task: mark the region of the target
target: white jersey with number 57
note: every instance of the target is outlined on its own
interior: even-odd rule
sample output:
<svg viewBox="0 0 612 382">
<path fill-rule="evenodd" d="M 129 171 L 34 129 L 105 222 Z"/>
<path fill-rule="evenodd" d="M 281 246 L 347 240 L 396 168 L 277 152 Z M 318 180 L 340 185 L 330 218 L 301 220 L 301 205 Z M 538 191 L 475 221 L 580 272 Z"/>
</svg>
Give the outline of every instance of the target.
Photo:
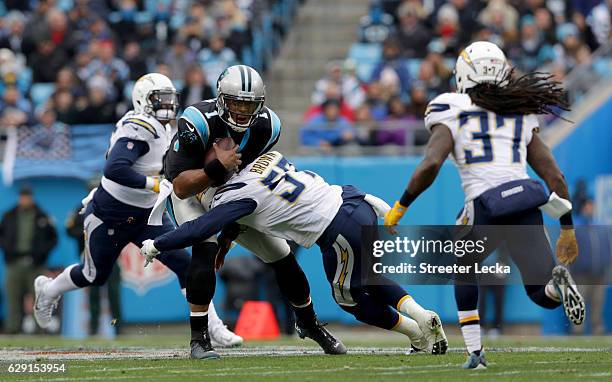
<svg viewBox="0 0 612 382">
<path fill-rule="evenodd" d="M 510 181 L 528 178 L 526 157 L 527 147 L 533 137 L 533 132 L 538 126 L 536 115 L 499 115 L 475 105 L 467 94 L 457 93 L 444 93 L 432 100 L 428 105 L 425 116 L 425 126 L 430 129 L 437 124 L 443 124 L 449 128 L 454 142 L 453 157 L 459 170 L 466 203 L 473 200 L 485 191 Z"/>
<path fill-rule="evenodd" d="M 252 213 L 238 220 L 238 222 L 266 234 L 293 241 L 307 248 L 312 246 L 335 217 L 343 202 L 341 186 L 330 185 L 316 173 L 308 171 L 299 171 L 278 152 L 272 151 L 262 155 L 239 172 L 224 185 L 216 189 L 214 194 L 204 198 L 202 203 L 210 203 L 207 207 L 211 208 L 226 203 L 247 198 L 256 202 L 257 207 Z"/>
</svg>

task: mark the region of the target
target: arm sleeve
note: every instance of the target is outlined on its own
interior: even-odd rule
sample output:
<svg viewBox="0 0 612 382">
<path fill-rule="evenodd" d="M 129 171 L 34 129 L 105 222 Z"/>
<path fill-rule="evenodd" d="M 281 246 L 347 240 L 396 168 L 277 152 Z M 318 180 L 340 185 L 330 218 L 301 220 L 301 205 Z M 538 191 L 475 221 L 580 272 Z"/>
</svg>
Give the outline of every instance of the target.
<svg viewBox="0 0 612 382">
<path fill-rule="evenodd" d="M 146 176 L 133 170 L 132 166 L 138 158 L 146 154 L 149 150 L 149 146 L 147 142 L 126 138 L 119 138 L 109 153 L 106 162 L 103 173 L 106 178 L 127 187 L 136 188 L 145 188 L 146 182 Z"/>
<path fill-rule="evenodd" d="M 184 248 L 192 245 L 206 239 L 222 230 L 222 228 L 235 221 L 255 211 L 257 204 L 253 199 L 242 199 L 241 200 L 233 201 L 217 206 L 198 218 L 187 222 L 181 225 L 175 230 L 169 232 L 155 239 L 154 246 L 160 251 L 165 251 Z"/>
</svg>

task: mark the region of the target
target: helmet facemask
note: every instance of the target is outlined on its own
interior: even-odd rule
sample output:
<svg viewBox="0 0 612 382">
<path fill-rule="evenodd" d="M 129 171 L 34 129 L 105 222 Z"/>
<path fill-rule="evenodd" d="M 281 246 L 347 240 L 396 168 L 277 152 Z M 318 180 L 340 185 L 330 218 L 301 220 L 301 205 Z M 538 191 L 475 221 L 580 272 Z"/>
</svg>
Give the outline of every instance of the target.
<svg viewBox="0 0 612 382">
<path fill-rule="evenodd" d="M 232 129 L 238 132 L 244 132 L 255 122 L 258 115 L 261 111 L 264 105 L 265 97 L 250 97 L 234 96 L 226 94 L 219 94 L 217 100 L 217 104 L 219 115 L 223 121 L 227 123 Z"/>
<path fill-rule="evenodd" d="M 152 90 L 147 97 L 147 103 L 144 108 L 145 113 L 150 115 L 162 122 L 167 122 L 176 118 L 176 114 L 179 106 L 178 92 L 173 89 Z"/>
</svg>

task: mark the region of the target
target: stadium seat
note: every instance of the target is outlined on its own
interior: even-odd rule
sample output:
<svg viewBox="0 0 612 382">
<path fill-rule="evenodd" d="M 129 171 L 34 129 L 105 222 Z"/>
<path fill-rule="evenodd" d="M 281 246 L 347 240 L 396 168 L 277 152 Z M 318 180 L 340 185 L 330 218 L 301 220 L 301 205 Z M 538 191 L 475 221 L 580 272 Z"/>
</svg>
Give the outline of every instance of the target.
<svg viewBox="0 0 612 382">
<path fill-rule="evenodd" d="M 354 43 L 351 47 L 348 54 L 348 58 L 353 59 L 358 62 L 363 61 L 372 61 L 377 62 L 381 59 L 382 55 L 382 48 L 380 44 Z"/>
<path fill-rule="evenodd" d="M 51 96 L 55 90 L 55 83 L 36 83 L 32 85 L 30 92 L 31 98 L 33 103 L 35 108 L 36 108 L 44 104 Z"/>
</svg>

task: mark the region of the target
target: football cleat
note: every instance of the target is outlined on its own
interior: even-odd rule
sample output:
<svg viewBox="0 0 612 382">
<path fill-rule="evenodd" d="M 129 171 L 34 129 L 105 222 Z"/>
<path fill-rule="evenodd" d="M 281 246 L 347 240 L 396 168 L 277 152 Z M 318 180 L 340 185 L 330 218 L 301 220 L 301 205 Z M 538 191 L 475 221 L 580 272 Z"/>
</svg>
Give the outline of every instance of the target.
<svg viewBox="0 0 612 382">
<path fill-rule="evenodd" d="M 207 331 L 202 333 L 202 338 L 195 340 L 191 340 L 190 345 L 190 359 L 219 359 L 220 355 L 216 352 L 211 343 L 209 335 Z"/>
<path fill-rule="evenodd" d="M 574 325 L 581 325 L 585 317 L 585 303 L 583 298 L 579 292 L 574 281 L 566 267 L 558 265 L 552 270 L 552 282 L 559 295 L 564 308 L 565 313 L 568 318 Z"/>
<path fill-rule="evenodd" d="M 448 341 L 443 329 L 441 321 L 437 313 L 427 310 L 423 320 L 416 320 L 427 341 L 427 351 L 435 355 L 446 354 L 448 347 Z"/>
<path fill-rule="evenodd" d="M 44 292 L 45 286 L 53 279 L 42 275 L 36 278 L 34 282 L 35 297 L 34 308 L 34 316 L 36 321 L 41 328 L 46 329 L 53 325 L 52 318 L 54 312 L 57 308 L 61 295 L 55 298 L 50 297 L 45 295 Z"/>
<path fill-rule="evenodd" d="M 231 331 L 221 322 L 220 323 L 211 325 L 209 320 L 209 331 L 211 343 L 214 347 L 240 347 L 243 343 L 243 338 L 237 335 Z"/>
<path fill-rule="evenodd" d="M 325 327 L 326 324 L 323 324 L 316 320 L 314 325 L 304 326 L 300 326 L 296 323 L 295 327 L 298 334 L 301 339 L 310 338 L 319 344 L 326 354 L 339 355 L 346 354 L 347 350 L 341 341 L 335 338 Z"/>
<path fill-rule="evenodd" d="M 465 369 L 470 369 L 481 370 L 487 368 L 487 363 L 485 358 L 485 354 L 484 350 L 480 350 L 478 355 L 476 351 L 469 354 L 467 359 L 465 363 L 461 366 Z"/>
</svg>

